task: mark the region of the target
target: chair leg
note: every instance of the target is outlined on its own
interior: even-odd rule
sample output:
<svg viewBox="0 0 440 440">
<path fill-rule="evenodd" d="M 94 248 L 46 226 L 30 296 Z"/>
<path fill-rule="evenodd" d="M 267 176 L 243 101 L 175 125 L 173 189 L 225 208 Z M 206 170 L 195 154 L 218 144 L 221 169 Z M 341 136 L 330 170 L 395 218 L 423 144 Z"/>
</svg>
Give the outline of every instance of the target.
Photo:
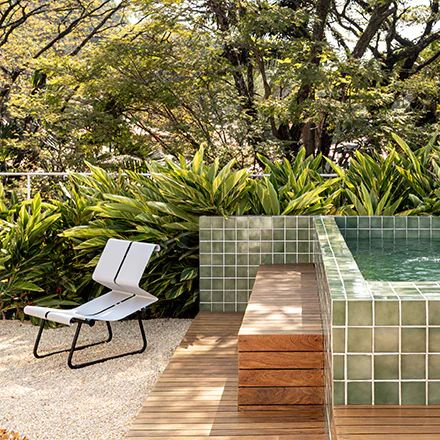
<svg viewBox="0 0 440 440">
<path fill-rule="evenodd" d="M 43 358 L 57 354 L 65 352 L 70 352 L 71 348 L 50 352 L 43 354 L 39 354 L 38 351 L 39 345 L 41 341 L 42 335 L 44 330 L 45 320 L 41 319 L 39 330 L 37 336 L 34 346 L 33 353 L 34 357 L 38 359 Z M 106 340 L 92 343 L 77 347 L 76 346 L 76 350 L 80 350 L 94 346 L 110 342 L 113 337 L 112 329 L 110 323 L 106 322 L 107 329 L 108 335 Z"/>
<path fill-rule="evenodd" d="M 143 325 L 141 317 L 141 313 L 139 311 L 138 316 L 138 322 L 140 330 L 142 341 L 142 345 L 140 349 L 131 352 L 127 352 L 107 357 L 78 364 L 73 364 L 73 356 L 76 351 L 80 349 L 76 347 L 76 346 L 80 333 L 83 322 L 78 323 L 76 330 L 69 353 L 67 364 L 72 369 L 77 369 L 115 359 L 130 355 L 139 354 L 145 351 L 148 344 Z"/>
</svg>

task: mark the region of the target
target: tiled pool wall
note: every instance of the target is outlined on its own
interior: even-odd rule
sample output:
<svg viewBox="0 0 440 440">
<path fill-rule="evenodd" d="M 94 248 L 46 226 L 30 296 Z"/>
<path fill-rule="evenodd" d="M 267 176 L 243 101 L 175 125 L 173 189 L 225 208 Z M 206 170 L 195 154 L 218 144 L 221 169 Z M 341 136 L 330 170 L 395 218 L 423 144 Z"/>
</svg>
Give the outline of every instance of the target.
<svg viewBox="0 0 440 440">
<path fill-rule="evenodd" d="M 316 266 L 316 274 L 321 307 L 321 313 L 323 325 L 324 339 L 324 350 L 325 354 L 324 365 L 325 391 L 325 399 L 326 421 L 330 440 L 336 438 L 335 429 L 333 422 L 332 412 L 333 404 L 333 386 L 332 363 L 331 331 L 332 321 L 331 315 L 332 311 L 332 304 L 328 281 L 325 271 L 325 267 L 323 263 L 323 256 L 315 227 L 313 230 L 314 244 L 314 262 Z"/>
<path fill-rule="evenodd" d="M 365 281 L 341 235 L 350 238 L 440 238 L 440 219 L 435 217 L 323 217 L 316 219 L 316 232 L 322 254 L 322 263 L 332 300 L 332 321 L 333 392 L 335 404 L 440 404 L 440 282 L 395 282 Z"/>
<path fill-rule="evenodd" d="M 290 217 L 286 216 L 238 216 L 229 218 L 217 217 L 201 217 L 199 225 L 200 241 L 200 309 L 211 311 L 244 311 L 260 264 L 273 264 L 306 263 L 314 261 L 313 230 L 313 217 L 307 216 Z"/>
<path fill-rule="evenodd" d="M 440 238 L 440 218 L 436 217 L 256 217 L 244 216 L 225 219 L 221 217 L 201 217 L 200 222 L 200 309 L 212 311 L 244 311 L 260 264 L 316 262 L 323 314 L 324 326 L 331 336 L 327 351 L 328 378 L 328 394 L 332 393 L 334 404 L 440 404 L 440 282 L 375 282 L 365 281 L 343 238 Z"/>
</svg>

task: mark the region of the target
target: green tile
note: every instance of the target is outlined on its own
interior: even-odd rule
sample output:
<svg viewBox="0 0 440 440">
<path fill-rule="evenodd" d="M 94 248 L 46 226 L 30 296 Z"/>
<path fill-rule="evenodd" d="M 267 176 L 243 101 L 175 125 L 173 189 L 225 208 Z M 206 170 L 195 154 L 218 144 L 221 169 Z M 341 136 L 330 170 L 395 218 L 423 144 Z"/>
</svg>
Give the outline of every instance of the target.
<svg viewBox="0 0 440 440">
<path fill-rule="evenodd" d="M 299 229 L 298 232 L 298 240 L 303 241 L 308 241 L 309 239 L 309 234 L 310 234 L 309 230 L 305 229 Z"/>
<path fill-rule="evenodd" d="M 372 352 L 372 328 L 358 328 L 348 327 L 348 352 L 357 352 L 368 353 Z"/>
<path fill-rule="evenodd" d="M 285 227 L 288 228 L 297 228 L 297 217 L 295 216 L 286 216 L 285 219 Z"/>
<path fill-rule="evenodd" d="M 286 241 L 285 244 L 285 251 L 289 253 L 293 253 L 297 252 L 297 242 L 295 241 Z"/>
<path fill-rule="evenodd" d="M 247 308 L 247 304 L 237 303 L 236 308 L 238 313 L 239 312 L 245 312 L 246 308 Z"/>
<path fill-rule="evenodd" d="M 222 290 L 223 288 L 223 279 L 212 279 L 212 289 L 215 290 Z"/>
<path fill-rule="evenodd" d="M 295 229 L 286 229 L 285 234 L 286 240 L 290 240 L 295 241 L 297 240 L 297 230 Z"/>
<path fill-rule="evenodd" d="M 236 280 L 234 279 L 225 279 L 224 282 L 224 288 L 227 290 L 235 290 L 236 288 Z"/>
<path fill-rule="evenodd" d="M 236 219 L 235 217 L 231 217 L 224 220 L 224 228 L 231 229 L 235 229 L 236 227 Z"/>
<path fill-rule="evenodd" d="M 403 353 L 420 352 L 426 352 L 426 330 L 423 328 L 401 328 L 401 337 L 402 351 Z"/>
<path fill-rule="evenodd" d="M 237 232 L 237 240 L 241 241 L 245 241 L 249 240 L 249 230 L 245 229 L 238 229 Z"/>
<path fill-rule="evenodd" d="M 429 379 L 440 379 L 440 355 L 429 355 L 428 358 L 428 375 Z"/>
<path fill-rule="evenodd" d="M 252 240 L 258 240 L 258 242 L 261 238 L 261 231 L 258 229 L 249 229 L 249 239 Z"/>
<path fill-rule="evenodd" d="M 199 269 L 200 278 L 201 277 L 211 277 L 212 269 L 210 266 L 201 266 Z"/>
<path fill-rule="evenodd" d="M 212 264 L 215 265 L 219 265 L 223 264 L 223 254 L 213 254 L 211 257 Z"/>
<path fill-rule="evenodd" d="M 212 229 L 221 228 L 223 228 L 224 220 L 226 220 L 222 217 L 211 217 L 211 225 Z"/>
<path fill-rule="evenodd" d="M 259 265 L 261 261 L 261 259 L 260 254 L 249 254 L 249 265 Z"/>
<path fill-rule="evenodd" d="M 332 332 L 334 334 L 332 335 L 333 341 L 333 352 L 336 353 L 345 353 L 345 329 L 341 328 L 334 328 Z"/>
<path fill-rule="evenodd" d="M 375 347 L 374 352 L 399 352 L 399 328 L 384 328 L 376 327 L 375 330 L 374 340 L 375 342 Z"/>
<path fill-rule="evenodd" d="M 401 355 L 401 369 L 402 379 L 425 379 L 425 355 L 419 354 L 421 355 L 412 354 L 414 355 Z"/>
<path fill-rule="evenodd" d="M 440 325 L 440 301 L 429 301 L 428 306 L 429 320 L 429 324 L 432 325 Z"/>
<path fill-rule="evenodd" d="M 199 239 L 201 240 L 205 240 L 210 241 L 211 239 L 211 230 L 200 230 L 199 233 Z"/>
<path fill-rule="evenodd" d="M 426 303 L 423 301 L 403 301 L 402 304 L 402 325 L 426 325 Z"/>
<path fill-rule="evenodd" d="M 398 239 L 406 239 L 407 237 L 407 230 L 405 229 L 395 229 L 394 234 L 395 238 Z"/>
<path fill-rule="evenodd" d="M 271 241 L 272 239 L 272 230 L 270 229 L 265 229 L 261 230 L 261 240 L 267 241 Z"/>
<path fill-rule="evenodd" d="M 419 231 L 416 229 L 408 229 L 407 232 L 407 238 L 412 239 L 418 238 L 419 236 Z"/>
<path fill-rule="evenodd" d="M 395 228 L 398 229 L 406 229 L 407 225 L 407 218 L 405 217 L 395 217 Z"/>
<path fill-rule="evenodd" d="M 212 276 L 215 277 L 219 278 L 223 278 L 224 272 L 224 267 L 222 266 L 214 266 L 211 268 L 212 274 Z"/>
<path fill-rule="evenodd" d="M 309 252 L 309 243 L 307 242 L 298 242 L 297 248 L 299 253 L 305 253 Z"/>
<path fill-rule="evenodd" d="M 396 301 L 391 301 L 385 300 L 387 301 L 375 301 L 375 325 L 399 325 L 399 303 Z"/>
<path fill-rule="evenodd" d="M 429 352 L 433 353 L 434 352 L 436 353 L 440 353 L 440 328 L 430 328 L 429 331 Z"/>
<path fill-rule="evenodd" d="M 419 217 L 419 228 L 425 228 L 430 229 L 431 227 L 431 217 L 429 216 L 425 217 Z"/>
<path fill-rule="evenodd" d="M 274 242 L 273 245 L 273 251 L 276 253 L 283 253 L 285 250 L 285 246 L 284 242 Z"/>
<path fill-rule="evenodd" d="M 382 217 L 371 217 L 370 220 L 370 228 L 373 229 L 381 229 L 382 227 Z"/>
<path fill-rule="evenodd" d="M 217 241 L 222 241 L 224 239 L 223 230 L 212 230 L 211 232 L 212 236 L 212 240 Z"/>
<path fill-rule="evenodd" d="M 428 387 L 428 401 L 429 405 L 440 404 L 440 382 L 429 382 Z"/>
<path fill-rule="evenodd" d="M 211 302 L 211 292 L 201 291 L 200 294 L 200 302 Z"/>
<path fill-rule="evenodd" d="M 242 303 L 247 303 L 248 301 L 248 293 L 245 291 L 238 291 L 237 294 L 237 302 Z"/>
<path fill-rule="evenodd" d="M 243 277 L 247 278 L 248 276 L 248 267 L 244 266 L 237 266 L 236 269 L 236 276 L 240 278 Z"/>
<path fill-rule="evenodd" d="M 235 242 L 225 242 L 224 245 L 224 252 L 228 254 L 235 254 L 236 250 L 236 246 Z"/>
<path fill-rule="evenodd" d="M 236 296 L 235 291 L 225 291 L 224 294 L 224 301 L 228 303 L 232 303 L 233 301 L 235 304 Z"/>
<path fill-rule="evenodd" d="M 370 218 L 372 217 L 364 216 L 360 216 L 358 220 L 359 228 L 370 228 Z"/>
<path fill-rule="evenodd" d="M 227 254 L 226 256 L 225 254 L 224 260 L 226 265 L 236 265 L 236 255 Z"/>
<path fill-rule="evenodd" d="M 336 380 L 343 380 L 345 376 L 344 365 L 344 355 L 333 355 L 333 379 Z"/>
<path fill-rule="evenodd" d="M 272 218 L 272 224 L 274 229 L 280 228 L 281 229 L 285 228 L 284 227 L 284 216 L 276 216 Z"/>
<path fill-rule="evenodd" d="M 277 230 L 279 229 L 275 229 L 273 232 L 273 240 L 277 240 L 282 241 L 285 239 L 285 231 L 283 229 Z"/>
<path fill-rule="evenodd" d="M 211 307 L 212 312 L 224 312 L 224 307 L 223 303 L 213 303 L 212 302 Z"/>
<path fill-rule="evenodd" d="M 199 306 L 199 310 L 202 311 L 207 311 L 211 312 L 212 310 L 212 304 L 208 303 L 209 304 L 205 303 L 200 303 Z"/>
<path fill-rule="evenodd" d="M 399 359 L 398 355 L 374 355 L 374 379 L 399 379 Z"/>
<path fill-rule="evenodd" d="M 348 389 L 347 404 L 359 404 L 370 405 L 372 402 L 372 384 L 368 382 L 353 382 L 348 384 Z"/>
<path fill-rule="evenodd" d="M 425 384 L 424 382 L 404 382 L 401 384 L 402 388 L 402 405 L 424 405 L 426 397 Z"/>
<path fill-rule="evenodd" d="M 246 279 L 237 279 L 236 283 L 238 291 L 239 290 L 247 290 L 248 288 L 248 280 Z"/>
<path fill-rule="evenodd" d="M 383 217 L 383 228 L 386 229 L 393 229 L 394 227 L 395 222 L 394 221 L 394 217 L 390 216 L 388 217 Z"/>
<path fill-rule="evenodd" d="M 237 265 L 243 266 L 247 266 L 249 263 L 249 255 L 247 254 L 238 254 L 236 260 L 237 258 Z"/>
<path fill-rule="evenodd" d="M 224 306 L 224 311 L 227 312 L 235 312 L 235 301 L 234 303 L 230 304 L 232 303 L 226 303 Z"/>
<path fill-rule="evenodd" d="M 212 302 L 223 302 L 224 300 L 223 295 L 224 295 L 223 291 L 212 291 Z"/>
<path fill-rule="evenodd" d="M 356 217 L 347 217 L 346 220 L 346 227 L 349 228 L 353 228 L 357 229 L 358 227 L 358 218 Z"/>
<path fill-rule="evenodd" d="M 345 400 L 344 383 L 342 382 L 334 382 L 333 385 L 333 404 L 336 405 L 341 405 L 345 404 Z"/>
<path fill-rule="evenodd" d="M 346 302 L 344 301 L 334 301 L 332 302 L 333 312 L 333 325 L 345 325 L 345 318 Z"/>
<path fill-rule="evenodd" d="M 352 380 L 367 379 L 371 379 L 372 377 L 371 359 L 371 355 L 347 355 L 347 378 Z"/>
<path fill-rule="evenodd" d="M 260 248 L 260 252 L 263 254 L 272 253 L 272 242 L 261 242 Z"/>
<path fill-rule="evenodd" d="M 297 217 L 297 225 L 298 229 L 309 229 L 311 225 L 311 221 L 310 217 Z"/>
<path fill-rule="evenodd" d="M 348 325 L 355 326 L 372 325 L 372 302 L 368 301 L 348 301 Z"/>
<path fill-rule="evenodd" d="M 419 218 L 417 217 L 408 217 L 407 220 L 407 225 L 408 229 L 418 229 L 419 227 Z"/>
<path fill-rule="evenodd" d="M 374 400 L 375 405 L 390 404 L 399 405 L 399 383 L 395 382 L 375 382 L 374 386 L 375 394 L 375 402 Z"/>
</svg>

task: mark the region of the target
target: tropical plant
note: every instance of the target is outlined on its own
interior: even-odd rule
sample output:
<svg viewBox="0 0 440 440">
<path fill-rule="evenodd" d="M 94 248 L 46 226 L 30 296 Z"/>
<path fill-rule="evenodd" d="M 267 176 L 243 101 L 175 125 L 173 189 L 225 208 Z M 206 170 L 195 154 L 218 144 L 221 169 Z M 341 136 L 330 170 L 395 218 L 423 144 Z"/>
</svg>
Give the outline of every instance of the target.
<svg viewBox="0 0 440 440">
<path fill-rule="evenodd" d="M 321 154 L 314 158 L 306 155 L 306 151 L 302 147 L 292 164 L 287 160 L 273 162 L 260 154 L 259 159 L 265 167 L 265 173 L 269 176 L 253 182 L 251 191 L 254 214 L 279 215 L 312 215 L 333 213 L 334 209 L 333 202 L 340 192 L 336 184 L 341 179 L 325 179 L 320 175 L 322 160 Z"/>
<path fill-rule="evenodd" d="M 61 235 L 75 243 L 78 264 L 88 276 L 108 238 L 123 238 L 134 240 L 152 241 L 161 244 L 162 251 L 152 259 L 144 278 L 145 287 L 161 299 L 151 310 L 155 315 L 170 314 L 171 308 L 176 315 L 190 313 L 196 302 L 198 290 L 198 218 L 202 215 L 224 215 L 245 214 L 250 208 L 248 201 L 248 175 L 245 170 L 233 171 L 234 161 L 220 169 L 218 159 L 208 166 L 204 161 L 201 149 L 188 164 L 182 156 L 178 164 L 168 160 L 164 164 L 154 163 L 149 164 L 149 177 L 128 171 L 119 175 L 125 181 L 122 189 L 109 174 L 98 168 L 91 166 L 92 176 L 73 176 L 74 184 L 86 194 L 96 194 L 96 203 L 88 208 L 94 218 L 88 223 L 68 229 Z"/>
</svg>

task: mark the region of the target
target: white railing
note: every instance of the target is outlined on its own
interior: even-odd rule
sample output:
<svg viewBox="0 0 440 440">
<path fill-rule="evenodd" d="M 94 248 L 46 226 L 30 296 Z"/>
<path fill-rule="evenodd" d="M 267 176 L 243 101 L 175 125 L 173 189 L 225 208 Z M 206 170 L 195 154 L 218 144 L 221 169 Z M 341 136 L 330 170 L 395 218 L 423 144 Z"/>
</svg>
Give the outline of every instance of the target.
<svg viewBox="0 0 440 440">
<path fill-rule="evenodd" d="M 65 178 L 71 174 L 92 175 L 92 172 L 0 172 L 0 181 L 7 177 L 15 178 L 26 177 L 26 198 L 31 200 L 32 196 L 32 179 L 40 177 L 56 177 Z M 320 177 L 326 178 L 330 178 L 337 177 L 337 174 L 326 173 L 322 173 Z M 251 178 L 255 178 L 268 177 L 270 174 L 251 174 Z M 144 176 L 150 176 L 150 173 L 137 173 Z"/>
</svg>

